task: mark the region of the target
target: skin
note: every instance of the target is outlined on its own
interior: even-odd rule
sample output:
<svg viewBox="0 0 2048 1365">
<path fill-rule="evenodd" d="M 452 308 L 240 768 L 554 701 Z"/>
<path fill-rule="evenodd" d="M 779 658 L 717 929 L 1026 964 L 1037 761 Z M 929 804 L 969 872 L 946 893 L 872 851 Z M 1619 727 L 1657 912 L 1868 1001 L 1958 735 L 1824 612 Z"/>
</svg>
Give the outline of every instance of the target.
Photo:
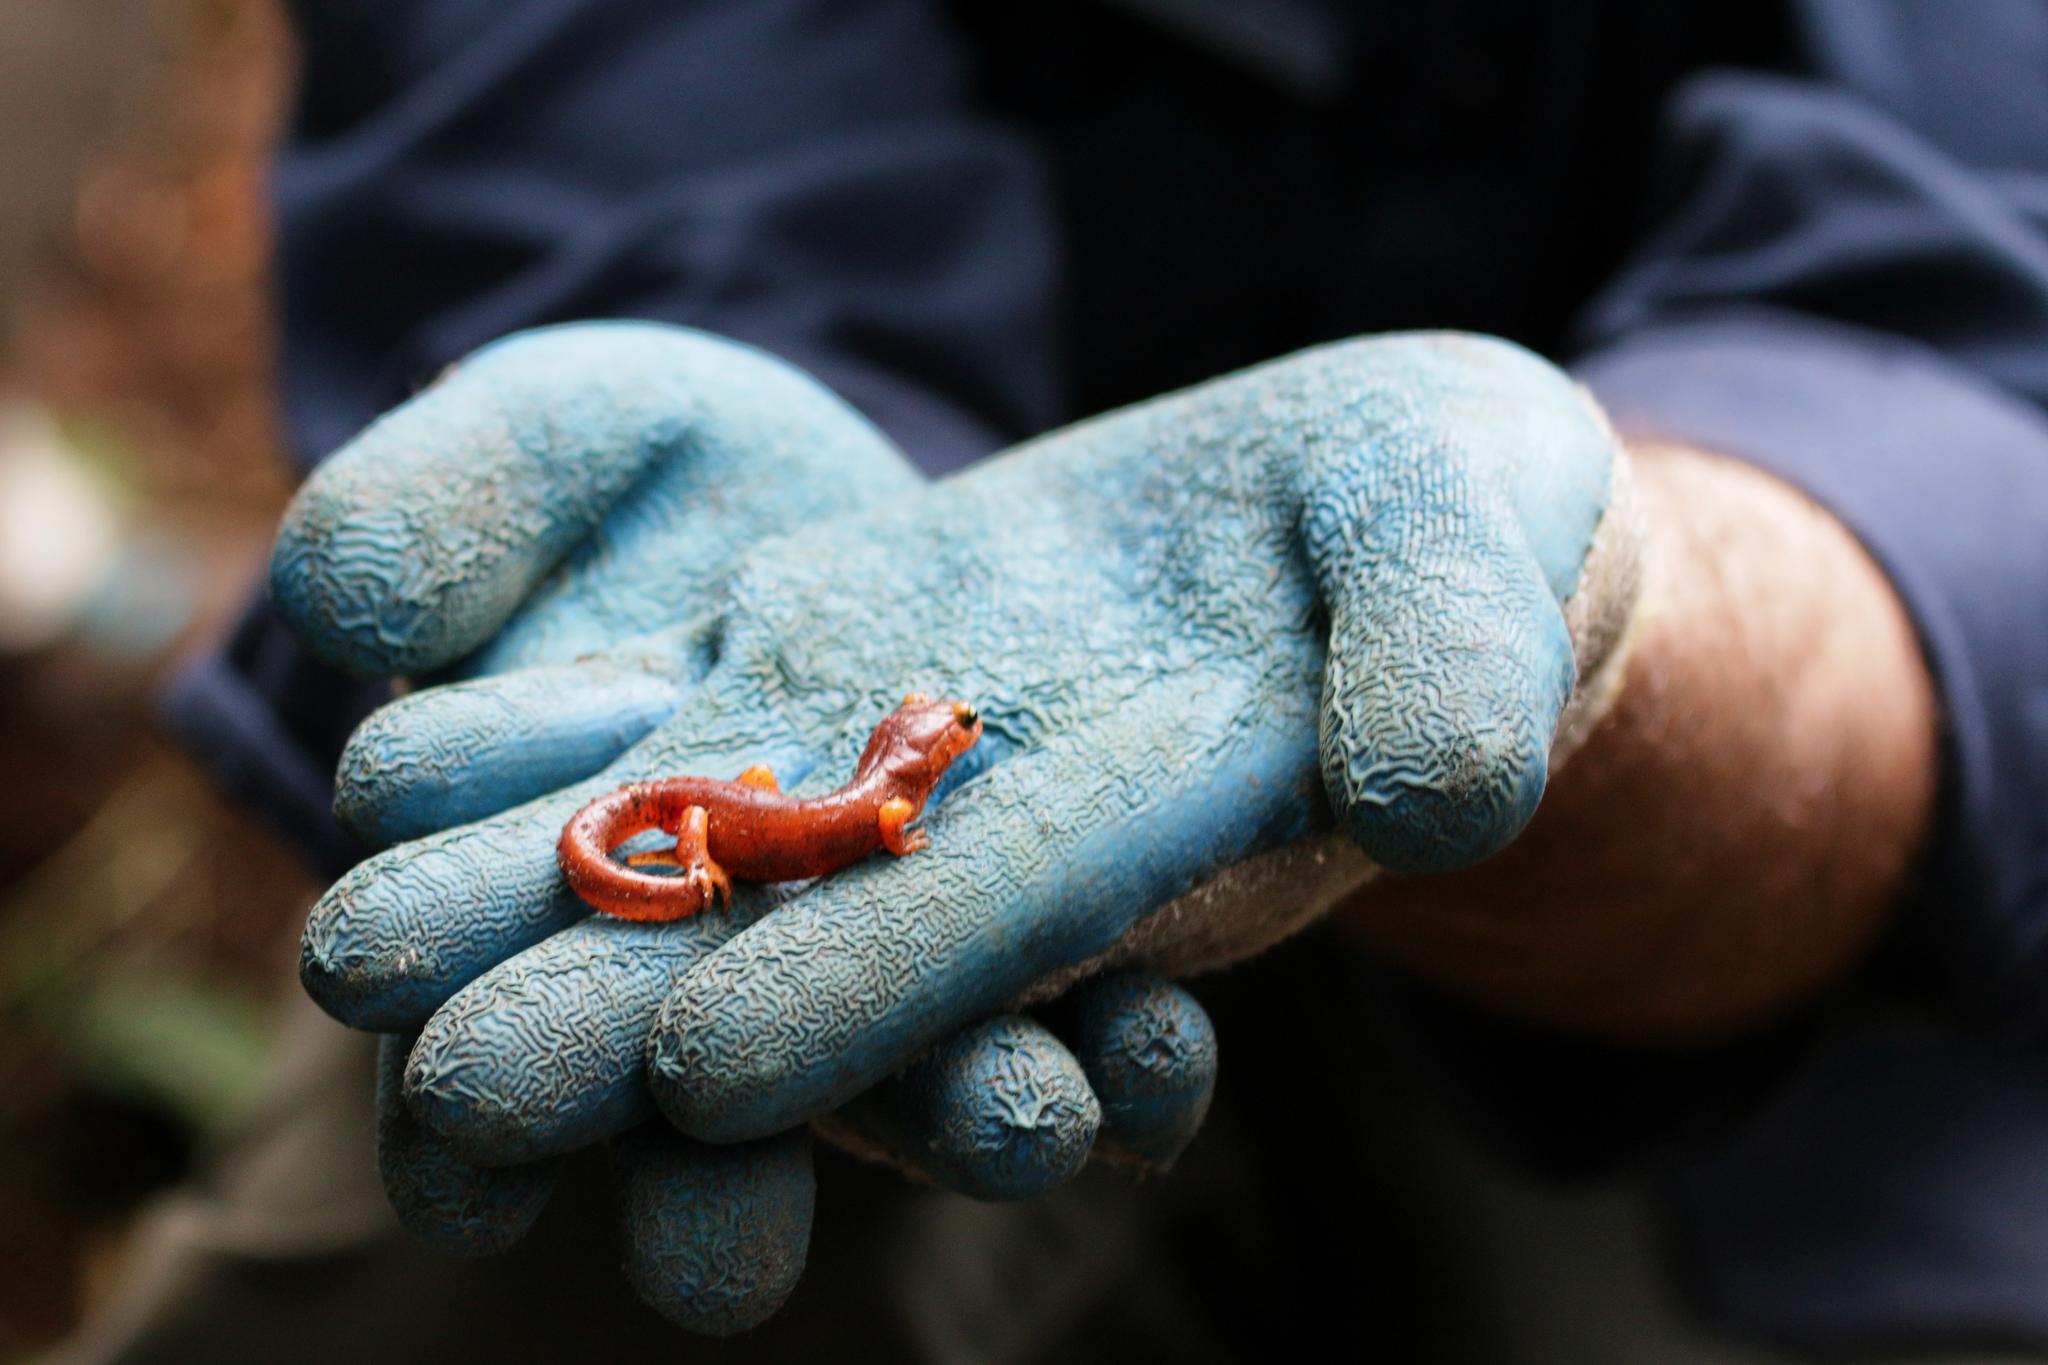
<svg viewBox="0 0 2048 1365">
<path fill-rule="evenodd" d="M 1632 445 L 1647 518 L 1645 600 L 1618 701 L 1556 781 L 1522 839 L 1486 864 L 1437 877 L 1384 879 L 1354 897 L 1335 917 L 1345 933 L 1368 950 L 1491 1010 L 1563 1029 L 1639 1045 L 1690 1045 L 1728 1036 L 1794 1008 L 1851 969 L 1886 925 L 1929 827 L 1937 773 L 1935 693 L 1904 610 L 1883 573 L 1842 525 L 1791 487 L 1747 465 L 1688 448 L 1642 441 Z"/>
<path fill-rule="evenodd" d="M 632 783 L 585 806 L 563 828 L 557 859 L 570 885 L 588 903 L 605 914 L 629 920 L 666 921 L 687 917 L 731 896 L 730 876 L 775 883 L 828 875 L 882 848 L 902 857 L 928 846 L 926 834 L 908 829 L 951 764 L 981 737 L 981 720 L 971 705 L 913 693 L 875 728 L 848 784 L 822 797 L 806 800 L 783 795 L 771 768 L 757 764 L 730 782 L 696 776 Z M 633 855 L 623 867 L 609 855 L 625 841 L 655 828 L 677 834 L 676 852 Z M 650 864 L 678 868 L 679 875 L 657 876 L 637 870 Z"/>
</svg>

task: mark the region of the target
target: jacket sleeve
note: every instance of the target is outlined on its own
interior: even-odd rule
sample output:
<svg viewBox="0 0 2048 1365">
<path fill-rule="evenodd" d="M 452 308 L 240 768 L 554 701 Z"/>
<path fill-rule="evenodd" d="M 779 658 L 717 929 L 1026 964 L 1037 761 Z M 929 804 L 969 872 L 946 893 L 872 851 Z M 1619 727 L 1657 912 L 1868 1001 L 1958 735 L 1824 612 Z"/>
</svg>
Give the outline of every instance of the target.
<svg viewBox="0 0 2048 1365">
<path fill-rule="evenodd" d="M 1669 150 L 1678 189 L 1664 227 L 1585 315 L 1588 350 L 1577 368 L 1625 429 L 1652 431 L 1754 461 L 1801 487 L 1854 530 L 1886 571 L 1914 621 L 1941 700 L 1942 771 L 1935 830 L 1893 945 L 1894 973 L 1959 1018 L 2036 1027 L 2048 1014 L 2048 414 L 2048 85 L 2017 70 L 2006 84 L 1997 24 L 1946 39 L 1967 49 L 1944 66 L 1870 69 L 1871 53 L 1936 53 L 1926 7 L 1866 5 L 1857 28 L 1840 33 L 1842 84 L 1715 74 L 1684 88 L 1670 109 Z M 2048 12 L 2030 6 L 2034 30 L 2030 61 L 2048 51 Z M 1837 6 L 1813 6 L 1808 19 L 1820 41 Z"/>
<path fill-rule="evenodd" d="M 2048 91 L 2037 75 L 2048 54 L 2048 9 L 1991 2 L 1968 12 L 1875 0 L 1800 5 L 1809 69 L 1805 78 L 1705 72 L 1676 88 L 1661 129 L 1664 193 L 1658 225 L 1582 313 L 1576 369 L 1627 432 L 1675 438 L 1757 463 L 1802 488 L 1856 532 L 1889 576 L 1914 621 L 1941 702 L 1941 773 L 1934 832 L 1886 947 L 1864 975 L 1766 1032 L 1694 1054 L 1639 1053 L 1557 1036 L 1486 1016 L 1404 979 L 1382 983 L 1393 1035 L 1488 1144 L 1533 1170 L 1572 1179 L 1627 1165 L 1683 1163 L 1783 1096 L 1819 1053 L 1840 1054 L 1872 1022 L 1908 1010 L 1949 1031 L 2039 1036 L 2048 1009 L 2048 432 Z"/>
</svg>

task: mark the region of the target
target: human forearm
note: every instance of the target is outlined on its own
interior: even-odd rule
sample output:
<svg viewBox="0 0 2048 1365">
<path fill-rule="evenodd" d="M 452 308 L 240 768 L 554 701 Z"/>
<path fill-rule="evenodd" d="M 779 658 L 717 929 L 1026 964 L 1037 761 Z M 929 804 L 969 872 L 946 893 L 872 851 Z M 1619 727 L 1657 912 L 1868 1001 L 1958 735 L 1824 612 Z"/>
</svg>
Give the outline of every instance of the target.
<svg viewBox="0 0 2048 1365">
<path fill-rule="evenodd" d="M 1692 1042 L 1732 1033 L 1808 996 L 1857 960 L 1898 898 L 1929 818 L 1935 777 L 1934 696 L 1910 626 L 1883 574 L 1839 523 L 1782 482 L 1735 462 L 1671 446 L 1634 449 L 1647 530 L 1646 586 L 1633 650 L 1617 702 L 1554 783 L 1524 837 L 1496 858 L 1458 875 L 1380 880 L 1346 907 L 1338 922 L 1377 955 L 1489 1008 L 1575 1031 L 1637 1041 Z"/>
</svg>

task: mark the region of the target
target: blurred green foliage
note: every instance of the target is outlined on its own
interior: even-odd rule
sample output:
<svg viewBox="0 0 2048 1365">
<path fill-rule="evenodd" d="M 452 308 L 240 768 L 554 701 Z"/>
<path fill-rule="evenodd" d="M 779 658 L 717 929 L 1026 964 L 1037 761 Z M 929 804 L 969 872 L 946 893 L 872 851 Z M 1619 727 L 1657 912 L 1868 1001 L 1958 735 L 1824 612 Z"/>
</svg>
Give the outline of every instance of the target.
<svg viewBox="0 0 2048 1365">
<path fill-rule="evenodd" d="M 266 1008 L 258 997 L 198 965 L 182 963 L 149 934 L 131 932 L 157 897 L 203 849 L 207 832 L 185 776 L 144 771 L 119 788 L 72 839 L 0 896 L 0 1017 L 59 1055 L 79 1081 L 117 1097 L 164 1109 L 202 1136 L 218 1132 L 249 1101 L 261 1079 L 269 1040 Z M 17 1090 L 0 1089 L 0 1119 L 12 1119 Z"/>
</svg>

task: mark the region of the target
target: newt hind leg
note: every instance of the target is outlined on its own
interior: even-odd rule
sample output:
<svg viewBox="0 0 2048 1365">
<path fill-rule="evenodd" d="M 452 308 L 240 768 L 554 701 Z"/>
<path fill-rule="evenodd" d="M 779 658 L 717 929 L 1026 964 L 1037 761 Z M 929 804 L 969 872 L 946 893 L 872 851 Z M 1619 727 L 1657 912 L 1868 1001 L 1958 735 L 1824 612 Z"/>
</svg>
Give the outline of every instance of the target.
<svg viewBox="0 0 2048 1365">
<path fill-rule="evenodd" d="M 694 909 L 680 912 L 686 914 L 717 905 L 731 906 L 732 888 L 729 876 L 708 852 L 708 812 L 701 806 L 691 806 L 684 812 L 674 849 L 661 849 L 630 855 L 623 861 L 634 868 L 655 867 L 681 869 L 678 873 L 663 880 L 674 883 L 674 895 L 678 902 L 693 898 L 698 902 Z"/>
<path fill-rule="evenodd" d="M 781 789 L 772 767 L 766 764 L 758 764 L 748 768 L 737 776 L 736 781 L 744 785 L 771 792 L 779 793 Z"/>
<path fill-rule="evenodd" d="M 720 904 L 730 907 L 732 893 L 731 881 L 725 871 L 711 856 L 708 849 L 708 812 L 702 806 L 691 806 L 685 812 L 679 828 L 675 857 L 683 868 L 682 879 L 690 883 L 704 885 L 705 906 Z"/>
<path fill-rule="evenodd" d="M 906 827 L 917 813 L 917 808 L 907 798 L 895 797 L 884 803 L 879 810 L 877 818 L 880 837 L 885 848 L 893 855 L 905 856 L 928 847 L 930 838 L 921 830 L 912 830 Z"/>
</svg>

